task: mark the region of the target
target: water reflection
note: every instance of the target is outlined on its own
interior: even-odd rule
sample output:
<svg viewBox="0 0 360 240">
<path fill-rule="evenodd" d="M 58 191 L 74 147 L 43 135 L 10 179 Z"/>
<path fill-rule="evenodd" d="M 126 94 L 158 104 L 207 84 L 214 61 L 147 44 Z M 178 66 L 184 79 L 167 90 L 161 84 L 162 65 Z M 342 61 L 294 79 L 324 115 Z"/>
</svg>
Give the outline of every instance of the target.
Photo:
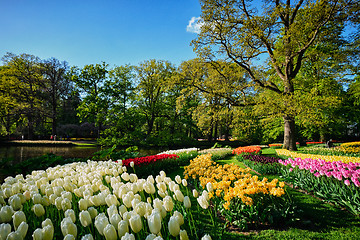
<svg viewBox="0 0 360 240">
<path fill-rule="evenodd" d="M 6 158 L 10 158 L 14 159 L 13 163 L 18 163 L 30 158 L 35 157 L 41 156 L 45 154 L 50 153 L 67 158 L 88 158 L 92 156 L 94 152 L 100 151 L 102 148 L 95 146 L 88 147 L 70 146 L 5 146 L 0 146 L 0 159 Z M 165 150 L 167 149 L 139 149 L 139 156 L 153 155 Z"/>
</svg>

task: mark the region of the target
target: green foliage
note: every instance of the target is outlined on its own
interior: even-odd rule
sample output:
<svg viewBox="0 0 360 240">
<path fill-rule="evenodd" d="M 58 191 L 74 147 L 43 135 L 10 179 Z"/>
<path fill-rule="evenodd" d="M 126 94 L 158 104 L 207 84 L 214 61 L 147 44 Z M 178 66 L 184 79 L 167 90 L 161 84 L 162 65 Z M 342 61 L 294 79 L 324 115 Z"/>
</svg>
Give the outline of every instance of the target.
<svg viewBox="0 0 360 240">
<path fill-rule="evenodd" d="M 124 150 L 116 150 L 117 146 L 118 145 L 114 145 L 110 148 L 105 149 L 94 153 L 92 159 L 93 160 L 99 161 L 114 160 L 122 160 L 135 157 L 139 154 L 137 146 L 133 146 L 129 147 Z"/>
</svg>

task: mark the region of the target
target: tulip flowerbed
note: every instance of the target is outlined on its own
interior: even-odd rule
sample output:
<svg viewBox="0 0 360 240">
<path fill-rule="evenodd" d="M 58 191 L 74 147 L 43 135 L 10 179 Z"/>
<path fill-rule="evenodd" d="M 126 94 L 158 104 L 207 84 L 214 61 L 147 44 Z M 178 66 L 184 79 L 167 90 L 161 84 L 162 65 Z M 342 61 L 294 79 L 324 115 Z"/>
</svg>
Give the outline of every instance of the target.
<svg viewBox="0 0 360 240">
<path fill-rule="evenodd" d="M 234 149 L 232 153 L 234 154 L 238 154 L 249 153 L 256 154 L 261 153 L 261 147 L 259 146 L 247 146 L 243 147 L 239 147 L 235 149 Z"/>
<path fill-rule="evenodd" d="M 204 154 L 190 161 L 190 165 L 185 167 L 184 178 L 193 180 L 200 189 L 207 189 L 209 193 L 209 197 L 213 204 L 213 209 L 220 212 L 226 219 L 229 224 L 233 224 L 245 230 L 249 225 L 270 224 L 277 224 L 281 221 L 291 218 L 289 209 L 291 209 L 290 202 L 285 198 L 284 183 L 275 179 L 270 182 L 265 178 L 261 180 L 256 176 L 251 175 L 249 168 L 245 169 L 233 164 L 217 165 L 211 158 L 211 154 Z M 200 196 L 198 200 L 201 206 L 201 198 Z"/>
<path fill-rule="evenodd" d="M 187 181 L 177 176 L 175 182 L 162 171 L 155 178 L 151 175 L 146 178 L 140 178 L 135 174 L 129 174 L 126 167 L 120 162 L 98 162 L 90 161 L 73 163 L 46 169 L 45 171 L 35 171 L 25 177 L 21 174 L 14 177 L 7 177 L 1 186 L 0 197 L 1 208 L 0 213 L 0 239 L 104 239 L 108 240 L 113 239 L 127 240 L 132 239 L 194 239 L 212 239 L 209 235 L 198 236 L 199 226 L 195 225 L 192 203 L 197 201 L 192 195 L 187 194 Z M 200 206 L 207 205 L 208 197 L 207 191 L 203 191 Z"/>
<path fill-rule="evenodd" d="M 243 162 L 249 167 L 254 170 L 260 173 L 260 174 L 271 175 L 279 174 L 281 171 L 281 167 L 278 162 L 279 158 L 265 156 L 261 155 L 245 154 L 240 154 L 242 155 L 237 155 L 237 160 Z"/>
<path fill-rule="evenodd" d="M 283 177 L 285 181 L 293 183 L 296 186 L 313 193 L 325 200 L 346 208 L 354 214 L 359 216 L 360 212 L 360 202 L 359 198 L 360 194 L 360 181 L 359 183 L 360 175 L 360 163 L 344 163 L 339 161 L 335 162 L 328 162 L 323 160 L 319 160 L 295 158 L 296 159 L 279 160 L 279 163 L 286 166 L 283 170 Z"/>
<path fill-rule="evenodd" d="M 326 155 L 328 156 L 321 155 L 305 154 L 287 150 L 285 149 L 277 149 L 275 150 L 278 156 L 285 156 L 293 158 L 300 158 L 304 159 L 308 158 L 313 159 L 319 159 L 332 162 L 335 161 L 340 161 L 344 163 L 348 163 L 352 162 L 353 163 L 360 162 L 360 158 L 358 157 L 338 156 L 334 156 Z"/>
<path fill-rule="evenodd" d="M 184 166 L 190 163 L 190 159 L 195 158 L 198 154 L 195 150 L 190 152 L 181 152 L 178 154 L 161 154 L 142 157 L 136 158 L 131 158 L 122 160 L 122 164 L 127 167 L 133 167 L 128 169 L 131 172 L 136 172 L 137 176 L 146 177 L 149 175 L 156 175 L 162 170 L 171 171 L 180 167 L 178 166 Z"/>
</svg>

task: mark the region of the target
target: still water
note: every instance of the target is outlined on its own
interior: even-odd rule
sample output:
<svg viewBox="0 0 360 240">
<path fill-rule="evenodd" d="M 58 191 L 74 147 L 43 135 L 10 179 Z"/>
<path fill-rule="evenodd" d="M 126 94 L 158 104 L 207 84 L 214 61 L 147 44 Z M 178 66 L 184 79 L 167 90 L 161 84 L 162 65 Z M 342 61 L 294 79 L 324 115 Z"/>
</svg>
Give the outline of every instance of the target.
<svg viewBox="0 0 360 240">
<path fill-rule="evenodd" d="M 14 159 L 14 163 L 21 162 L 29 158 L 40 156 L 45 154 L 50 153 L 61 156 L 65 158 L 87 158 L 91 156 L 95 152 L 96 152 L 102 149 L 99 147 L 90 147 L 68 146 L 0 146 L 0 159 L 6 158 L 10 158 Z M 156 154 L 160 152 L 165 151 L 164 149 L 139 149 L 139 156 L 152 155 Z"/>
</svg>

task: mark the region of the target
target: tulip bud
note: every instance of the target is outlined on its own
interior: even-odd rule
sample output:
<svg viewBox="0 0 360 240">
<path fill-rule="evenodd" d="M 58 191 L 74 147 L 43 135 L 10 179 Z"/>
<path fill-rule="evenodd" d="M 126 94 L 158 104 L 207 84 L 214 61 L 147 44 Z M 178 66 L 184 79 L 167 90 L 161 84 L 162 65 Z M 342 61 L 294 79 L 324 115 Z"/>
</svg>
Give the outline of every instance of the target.
<svg viewBox="0 0 360 240">
<path fill-rule="evenodd" d="M 209 205 L 208 201 L 206 200 L 206 196 L 205 198 L 202 194 L 201 196 L 197 198 L 197 200 L 199 204 L 203 209 L 207 209 Z"/>
<path fill-rule="evenodd" d="M 134 168 L 134 162 L 132 160 L 130 163 L 130 167 L 133 168 Z"/>
<path fill-rule="evenodd" d="M 182 179 L 182 184 L 185 188 L 187 185 L 187 180 L 186 179 Z"/>
<path fill-rule="evenodd" d="M 12 217 L 13 219 L 13 225 L 15 230 L 17 230 L 18 226 L 23 222 L 26 222 L 26 217 L 24 212 L 22 211 L 17 211 L 17 213 L 16 211 Z"/>
<path fill-rule="evenodd" d="M 33 239 L 34 240 L 42 240 L 43 238 L 43 232 L 41 228 L 37 228 L 37 230 L 36 228 L 32 235 Z"/>
<path fill-rule="evenodd" d="M 119 238 L 122 238 L 125 234 L 129 232 L 128 222 L 124 220 L 121 220 L 118 224 L 118 234 Z"/>
<path fill-rule="evenodd" d="M 169 221 L 168 224 L 169 233 L 173 236 L 175 237 L 179 235 L 180 231 L 180 226 L 178 222 L 178 218 L 177 220 L 176 216 L 171 216 Z"/>
<path fill-rule="evenodd" d="M 197 190 L 195 189 L 194 188 L 192 192 L 195 199 L 196 198 L 199 196 L 199 195 Z"/>
<path fill-rule="evenodd" d="M 115 195 L 110 194 L 106 196 L 105 201 L 109 208 L 111 205 L 117 205 L 115 206 L 119 205 L 119 201 L 117 199 Z"/>
<path fill-rule="evenodd" d="M 206 187 L 208 192 L 212 192 L 213 190 L 213 186 L 211 182 L 208 182 L 206 185 Z"/>
<path fill-rule="evenodd" d="M 54 231 L 54 229 L 52 225 L 47 225 L 45 226 L 44 226 L 42 230 L 43 230 L 43 239 L 53 239 Z"/>
<path fill-rule="evenodd" d="M 205 234 L 201 239 L 202 240 L 212 240 L 211 236 L 209 234 Z"/>
<path fill-rule="evenodd" d="M 130 178 L 128 173 L 126 172 L 125 172 L 121 174 L 121 178 L 125 181 L 127 181 L 125 182 L 129 181 Z"/>
<path fill-rule="evenodd" d="M 61 198 L 63 197 L 57 197 L 55 200 L 55 205 L 58 210 L 62 210 L 62 204 L 61 204 L 63 199 Z"/>
<path fill-rule="evenodd" d="M 91 234 L 87 234 L 85 235 L 80 239 L 83 240 L 94 240 L 93 236 Z"/>
<path fill-rule="evenodd" d="M 189 240 L 186 230 L 180 230 L 180 240 Z"/>
<path fill-rule="evenodd" d="M 180 176 L 178 175 L 176 175 L 175 180 L 178 184 L 181 184 L 181 180 L 182 181 Z"/>
<path fill-rule="evenodd" d="M 13 211 L 12 207 L 11 207 L 7 205 L 6 205 L 2 207 L 0 211 L 0 219 L 2 223 L 6 223 L 11 221 L 12 219 Z"/>
<path fill-rule="evenodd" d="M 65 236 L 69 234 L 73 235 L 75 238 L 77 235 L 77 229 L 76 225 L 72 222 L 71 218 L 67 217 L 66 217 L 62 220 L 61 225 L 61 229 L 63 236 Z"/>
<path fill-rule="evenodd" d="M 63 198 L 63 200 L 61 202 L 61 207 L 63 211 L 65 211 L 69 209 L 71 209 L 72 205 L 70 200 L 67 198 Z"/>
<path fill-rule="evenodd" d="M 95 226 L 100 234 L 103 235 L 104 235 L 103 232 L 104 228 L 109 224 L 108 218 L 106 217 L 104 213 L 100 213 L 97 217 L 96 215 L 95 222 Z"/>
<path fill-rule="evenodd" d="M 131 228 L 134 233 L 138 233 L 142 228 L 142 221 L 140 215 L 139 215 L 135 213 L 136 214 L 133 214 L 129 220 L 129 223 Z"/>
<path fill-rule="evenodd" d="M 73 223 L 75 223 L 76 219 L 75 213 L 73 209 L 69 209 L 67 210 L 66 210 L 64 215 L 66 216 L 64 217 L 70 217 Z"/>
<path fill-rule="evenodd" d="M 26 222 L 22 222 L 18 227 L 16 231 L 22 238 L 23 239 L 25 239 L 26 233 L 27 235 L 28 228 L 28 224 Z"/>
<path fill-rule="evenodd" d="M 156 239 L 157 236 L 151 233 L 152 234 L 150 234 L 144 239 L 147 240 L 152 240 Z"/>
<path fill-rule="evenodd" d="M 187 196 L 185 196 L 184 199 L 184 207 L 187 209 L 191 208 L 191 201 L 189 197 Z"/>
<path fill-rule="evenodd" d="M 118 214 L 113 214 L 110 218 L 110 222 L 115 228 L 117 230 L 119 222 L 122 220 L 120 215 L 117 213 Z"/>
<path fill-rule="evenodd" d="M 121 236 L 121 240 L 135 240 L 135 236 L 133 234 L 129 234 L 128 232 L 126 233 L 125 234 L 122 238 Z"/>
<path fill-rule="evenodd" d="M 111 224 L 109 224 L 104 228 L 103 233 L 104 231 L 104 235 L 106 239 L 107 240 L 117 240 L 117 233 L 115 227 Z"/>
<path fill-rule="evenodd" d="M 127 208 L 123 205 L 122 204 L 119 208 L 119 214 L 122 216 L 126 211 L 127 213 Z"/>
<path fill-rule="evenodd" d="M 87 210 L 87 209 L 89 205 L 89 203 L 87 199 L 80 199 L 78 203 L 79 207 L 79 209 L 80 211 Z"/>
<path fill-rule="evenodd" d="M 17 240 L 22 239 L 20 233 L 17 231 L 13 232 L 9 232 L 11 233 L 7 236 L 6 240 Z"/>
<path fill-rule="evenodd" d="M 42 200 L 42 196 L 38 193 L 37 193 L 33 195 L 32 198 L 34 204 L 41 204 Z"/>
<path fill-rule="evenodd" d="M 7 224 L 4 223 L 0 224 L 0 233 L 1 239 L 4 239 L 5 240 L 7 237 L 11 232 L 11 225 L 7 223 L 5 223 Z"/>
<path fill-rule="evenodd" d="M 39 217 L 44 215 L 45 214 L 45 210 L 43 206 L 40 204 L 35 204 L 32 209 L 36 216 Z"/>
<path fill-rule="evenodd" d="M 161 222 L 162 220 L 160 215 L 159 212 L 155 211 L 154 210 L 150 216 L 148 216 L 147 221 L 149 226 L 150 232 L 154 234 L 158 234 L 160 232 L 161 228 Z"/>
<path fill-rule="evenodd" d="M 11 206 L 13 209 L 14 210 L 16 211 L 21 209 L 22 205 L 20 197 L 18 195 L 14 195 L 9 198 L 9 202 Z"/>
<path fill-rule="evenodd" d="M 81 223 L 83 227 L 87 227 L 88 226 L 92 223 L 92 219 L 89 212 L 87 211 L 83 211 L 85 210 L 81 211 L 79 214 L 79 218 L 80 222 Z"/>
<path fill-rule="evenodd" d="M 176 217 L 178 222 L 180 226 L 184 224 L 184 220 L 183 216 L 180 212 L 176 211 L 174 211 L 173 216 L 175 216 Z"/>
<path fill-rule="evenodd" d="M 87 210 L 89 213 L 92 219 L 94 219 L 98 214 L 97 208 L 96 210 L 94 207 L 89 207 Z"/>
<path fill-rule="evenodd" d="M 169 212 L 173 210 L 174 206 L 174 204 L 172 198 L 170 196 L 166 196 L 163 201 L 163 205 L 166 210 L 167 211 Z"/>
<path fill-rule="evenodd" d="M 184 196 L 180 190 L 176 190 L 175 193 L 176 199 L 181 202 L 185 201 L 184 200 Z"/>
<path fill-rule="evenodd" d="M 67 234 L 64 238 L 64 240 L 75 240 L 75 237 L 71 234 Z"/>
<path fill-rule="evenodd" d="M 118 214 L 118 210 L 116 205 L 110 205 L 112 206 L 108 207 L 107 211 L 109 219 L 113 214 Z"/>
</svg>

